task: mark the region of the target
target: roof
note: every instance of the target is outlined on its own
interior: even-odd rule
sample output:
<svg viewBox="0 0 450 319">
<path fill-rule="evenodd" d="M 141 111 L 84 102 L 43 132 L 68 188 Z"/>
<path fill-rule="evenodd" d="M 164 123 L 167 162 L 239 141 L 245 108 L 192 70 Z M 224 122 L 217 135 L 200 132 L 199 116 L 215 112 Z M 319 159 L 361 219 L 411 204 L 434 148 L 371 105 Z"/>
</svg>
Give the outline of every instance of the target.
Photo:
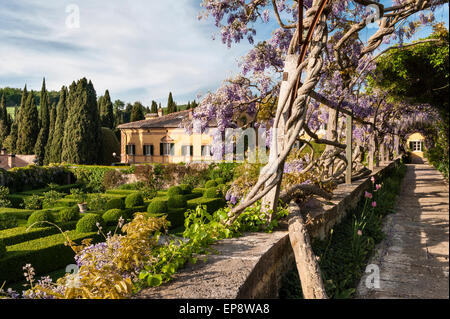
<svg viewBox="0 0 450 319">
<path fill-rule="evenodd" d="M 118 126 L 119 129 L 140 129 L 163 128 L 179 128 L 182 121 L 188 116 L 190 111 L 193 111 L 188 109 L 189 110 L 185 110 L 173 113 L 160 117 L 154 118 L 123 124 Z M 216 127 L 217 125 L 215 120 L 212 120 L 208 123 L 210 127 Z"/>
<path fill-rule="evenodd" d="M 160 117 L 154 118 L 123 124 L 118 126 L 119 129 L 138 129 L 161 128 L 178 128 L 183 120 L 188 116 L 190 110 L 185 110 L 178 112 L 173 113 Z"/>
</svg>

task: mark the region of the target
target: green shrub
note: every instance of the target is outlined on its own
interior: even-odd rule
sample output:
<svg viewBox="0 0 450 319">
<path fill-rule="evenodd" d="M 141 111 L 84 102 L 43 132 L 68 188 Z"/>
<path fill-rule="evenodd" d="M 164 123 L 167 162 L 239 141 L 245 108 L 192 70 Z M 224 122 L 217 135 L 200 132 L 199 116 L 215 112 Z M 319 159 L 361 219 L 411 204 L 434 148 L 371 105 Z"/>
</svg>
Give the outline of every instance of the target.
<svg viewBox="0 0 450 319">
<path fill-rule="evenodd" d="M 43 194 L 44 198 L 43 199 L 43 207 L 46 208 L 55 207 L 56 204 L 58 200 L 62 199 L 64 196 L 65 195 L 54 190 L 51 190 Z"/>
<path fill-rule="evenodd" d="M 117 225 L 118 222 L 121 217 L 125 220 L 126 219 L 128 214 L 120 209 L 112 209 L 105 212 L 102 217 L 107 226 L 113 226 Z"/>
<path fill-rule="evenodd" d="M 216 178 L 215 181 L 217 184 L 218 185 L 226 183 L 225 182 L 225 180 L 223 178 L 219 177 L 220 178 Z"/>
<path fill-rule="evenodd" d="M 181 187 L 179 186 L 173 186 L 168 189 L 167 194 L 169 197 L 177 195 L 182 195 L 183 193 L 183 191 Z"/>
<path fill-rule="evenodd" d="M 12 204 L 8 197 L 9 197 L 10 192 L 8 187 L 2 186 L 0 186 L 0 207 L 11 207 L 12 205 Z"/>
<path fill-rule="evenodd" d="M 207 207 L 207 211 L 208 213 L 212 213 L 225 206 L 226 203 L 225 200 L 218 198 L 211 198 L 199 197 L 201 198 L 192 199 L 187 202 L 188 206 L 187 208 L 190 209 L 195 210 L 198 205 L 204 205 Z"/>
<path fill-rule="evenodd" d="M 65 244 L 67 240 L 62 234 L 58 234 L 25 242 L 12 246 L 8 246 L 8 253 L 4 258 L 0 259 L 0 282 L 7 281 L 7 284 L 23 280 L 23 271 L 22 267 L 26 264 L 31 264 L 34 268 L 37 276 L 43 275 L 61 269 L 74 262 L 74 253 L 72 249 Z M 92 238 L 97 243 L 101 238 L 95 233 L 85 233 L 81 234 L 74 231 L 65 234 L 79 245 L 83 239 Z"/>
<path fill-rule="evenodd" d="M 13 215 L 16 219 L 23 220 L 27 220 L 31 215 L 34 211 L 32 210 L 21 209 L 15 208 L 0 208 L 0 214 L 7 213 Z"/>
<path fill-rule="evenodd" d="M 74 221 L 78 220 L 80 217 L 79 207 L 72 207 L 70 208 L 65 208 L 60 211 L 58 215 L 59 217 L 59 221 L 63 223 Z"/>
<path fill-rule="evenodd" d="M 35 223 L 39 224 L 34 225 L 35 228 L 44 227 L 48 226 L 48 224 L 44 223 L 37 223 L 39 222 L 50 222 L 54 223 L 55 219 L 53 215 L 50 211 L 46 210 L 42 210 L 44 211 L 37 211 L 32 214 L 31 215 L 28 219 L 27 226 L 30 226 Z"/>
<path fill-rule="evenodd" d="M 144 205 L 144 201 L 143 196 L 139 193 L 133 193 L 129 195 L 128 195 L 125 200 L 125 206 L 126 208 L 130 208 Z"/>
<path fill-rule="evenodd" d="M 18 224 L 16 217 L 12 214 L 8 213 L 0 213 L 0 230 L 3 230 L 13 228 L 17 226 Z"/>
<path fill-rule="evenodd" d="M 207 188 L 203 195 L 203 197 L 208 198 L 217 198 L 221 197 L 219 189 L 216 187 L 209 187 L 211 188 Z"/>
<path fill-rule="evenodd" d="M 24 198 L 24 207 L 27 209 L 38 210 L 42 209 L 43 202 L 42 198 L 38 195 L 34 195 Z"/>
<path fill-rule="evenodd" d="M 42 228 L 35 228 L 29 229 L 25 226 L 21 227 L 17 227 L 1 231 L 0 232 L 0 239 L 4 240 L 5 245 L 10 246 L 29 241 L 36 239 L 42 238 L 56 234 L 60 233 L 60 230 L 56 227 L 48 225 Z M 76 221 L 65 223 L 58 225 L 63 231 L 74 230 L 76 226 Z"/>
<path fill-rule="evenodd" d="M 193 189 L 189 184 L 182 184 L 178 186 L 181 188 L 182 192 L 184 195 L 191 194 Z"/>
<path fill-rule="evenodd" d="M 217 182 L 214 180 L 210 180 L 205 183 L 205 188 L 209 188 L 218 186 L 217 185 Z"/>
<path fill-rule="evenodd" d="M 186 211 L 186 208 L 169 208 L 168 210 L 167 219 L 171 224 L 171 229 L 177 228 L 180 226 L 184 225 L 185 218 L 184 215 Z"/>
<path fill-rule="evenodd" d="M 79 233 L 87 233 L 94 232 L 98 231 L 98 227 L 97 224 L 100 224 L 101 227 L 104 226 L 104 222 L 101 216 L 96 214 L 87 214 L 81 218 L 77 223 L 76 227 L 76 231 Z"/>
<path fill-rule="evenodd" d="M 158 214 L 167 213 L 168 209 L 168 205 L 167 201 L 155 199 L 149 205 L 147 209 L 147 212 L 150 214 Z"/>
<path fill-rule="evenodd" d="M 185 197 L 183 196 L 185 195 L 175 195 L 171 197 L 169 197 L 167 204 L 169 209 L 170 208 L 186 208 L 187 206 L 187 202 Z"/>
<path fill-rule="evenodd" d="M 6 249 L 6 245 L 4 243 L 2 239 L 0 239 L 0 259 L 4 257 L 5 256 L 7 251 Z"/>
<path fill-rule="evenodd" d="M 112 198 L 114 199 L 110 199 L 106 204 L 106 210 L 117 209 L 124 209 L 125 207 L 124 201 L 120 198 Z"/>
<path fill-rule="evenodd" d="M 89 198 L 87 202 L 88 209 L 94 211 L 98 211 L 103 210 L 106 208 L 107 200 L 102 194 L 92 194 Z"/>
</svg>

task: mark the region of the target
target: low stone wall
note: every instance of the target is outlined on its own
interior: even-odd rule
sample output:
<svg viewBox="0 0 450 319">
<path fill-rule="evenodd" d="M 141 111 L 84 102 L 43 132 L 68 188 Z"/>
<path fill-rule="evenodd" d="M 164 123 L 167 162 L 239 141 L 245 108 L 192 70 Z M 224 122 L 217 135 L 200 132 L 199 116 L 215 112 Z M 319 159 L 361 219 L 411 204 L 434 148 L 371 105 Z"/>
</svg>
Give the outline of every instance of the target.
<svg viewBox="0 0 450 319">
<path fill-rule="evenodd" d="M 238 238 L 220 241 L 212 247 L 218 254 L 207 256 L 206 261 L 201 261 L 194 265 L 189 265 L 179 273 L 175 275 L 174 280 L 169 283 L 156 288 L 145 289 L 135 296 L 135 298 L 176 299 L 194 299 L 198 298 L 231 299 L 277 298 L 283 275 L 291 268 L 294 262 L 294 258 L 287 230 L 287 224 L 281 225 L 282 229 L 271 234 L 261 233 L 250 233 Z M 302 207 L 302 212 L 309 222 L 308 229 L 311 236 L 322 239 L 326 237 L 330 230 L 345 217 L 347 211 L 356 206 L 364 192 L 371 189 L 371 175 L 381 179 L 392 170 L 400 162 L 396 161 L 387 166 L 379 168 L 365 180 L 358 181 L 351 185 L 339 185 L 335 192 L 332 200 L 328 201 L 316 199 Z"/>
</svg>

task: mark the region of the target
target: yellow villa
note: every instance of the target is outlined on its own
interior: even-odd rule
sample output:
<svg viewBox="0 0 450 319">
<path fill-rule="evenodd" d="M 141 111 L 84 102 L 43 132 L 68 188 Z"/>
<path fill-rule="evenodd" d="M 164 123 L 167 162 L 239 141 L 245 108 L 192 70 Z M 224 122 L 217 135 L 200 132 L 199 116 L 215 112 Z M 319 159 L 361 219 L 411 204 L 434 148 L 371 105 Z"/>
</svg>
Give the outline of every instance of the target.
<svg viewBox="0 0 450 319">
<path fill-rule="evenodd" d="M 191 117 L 191 110 L 187 110 L 165 115 L 162 114 L 162 109 L 158 109 L 158 114 L 147 114 L 145 120 L 123 124 L 118 127 L 121 131 L 121 162 L 129 164 L 152 163 L 172 163 L 206 161 L 212 161 L 211 150 L 211 146 L 213 138 L 208 134 L 209 129 L 215 126 L 211 126 L 202 134 L 193 133 L 191 136 L 180 125 L 186 117 Z"/>
<path fill-rule="evenodd" d="M 424 136 L 420 133 L 413 133 L 408 137 L 407 142 L 407 147 L 411 152 L 413 156 L 413 157 L 417 157 L 423 159 L 424 157 L 424 140 L 425 140 Z"/>
</svg>

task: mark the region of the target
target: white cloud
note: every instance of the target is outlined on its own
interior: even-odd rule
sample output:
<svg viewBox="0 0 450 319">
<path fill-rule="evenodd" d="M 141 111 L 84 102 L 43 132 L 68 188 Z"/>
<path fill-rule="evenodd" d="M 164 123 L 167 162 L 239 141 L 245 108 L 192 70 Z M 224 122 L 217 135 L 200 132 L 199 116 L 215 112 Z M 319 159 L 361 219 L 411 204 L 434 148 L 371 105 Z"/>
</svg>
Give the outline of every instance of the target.
<svg viewBox="0 0 450 319">
<path fill-rule="evenodd" d="M 211 36 L 215 29 L 211 22 L 197 21 L 197 15 L 200 10 L 199 1 L 189 0 L 135 0 L 131 1 L 115 0 L 106 1 L 82 0 L 65 1 L 57 0 L 36 1 L 26 0 L 17 0 L 10 4 L 2 5 L 0 12 L 0 86 L 15 86 L 22 87 L 26 81 L 29 88 L 40 89 L 42 77 L 46 77 L 48 88 L 58 90 L 63 85 L 69 85 L 74 80 L 84 77 L 91 79 L 99 95 L 109 88 L 113 99 L 120 98 L 127 101 L 141 100 L 145 104 L 149 104 L 151 99 L 161 100 L 164 104 L 170 90 L 174 93 L 174 98 L 180 102 L 194 99 L 198 91 L 214 90 L 236 67 L 236 59 L 249 49 L 249 44 L 242 43 L 230 50 L 219 41 L 212 41 Z M 67 17 L 66 6 L 73 3 L 80 7 L 80 29 L 68 29 L 65 23 Z"/>
</svg>

